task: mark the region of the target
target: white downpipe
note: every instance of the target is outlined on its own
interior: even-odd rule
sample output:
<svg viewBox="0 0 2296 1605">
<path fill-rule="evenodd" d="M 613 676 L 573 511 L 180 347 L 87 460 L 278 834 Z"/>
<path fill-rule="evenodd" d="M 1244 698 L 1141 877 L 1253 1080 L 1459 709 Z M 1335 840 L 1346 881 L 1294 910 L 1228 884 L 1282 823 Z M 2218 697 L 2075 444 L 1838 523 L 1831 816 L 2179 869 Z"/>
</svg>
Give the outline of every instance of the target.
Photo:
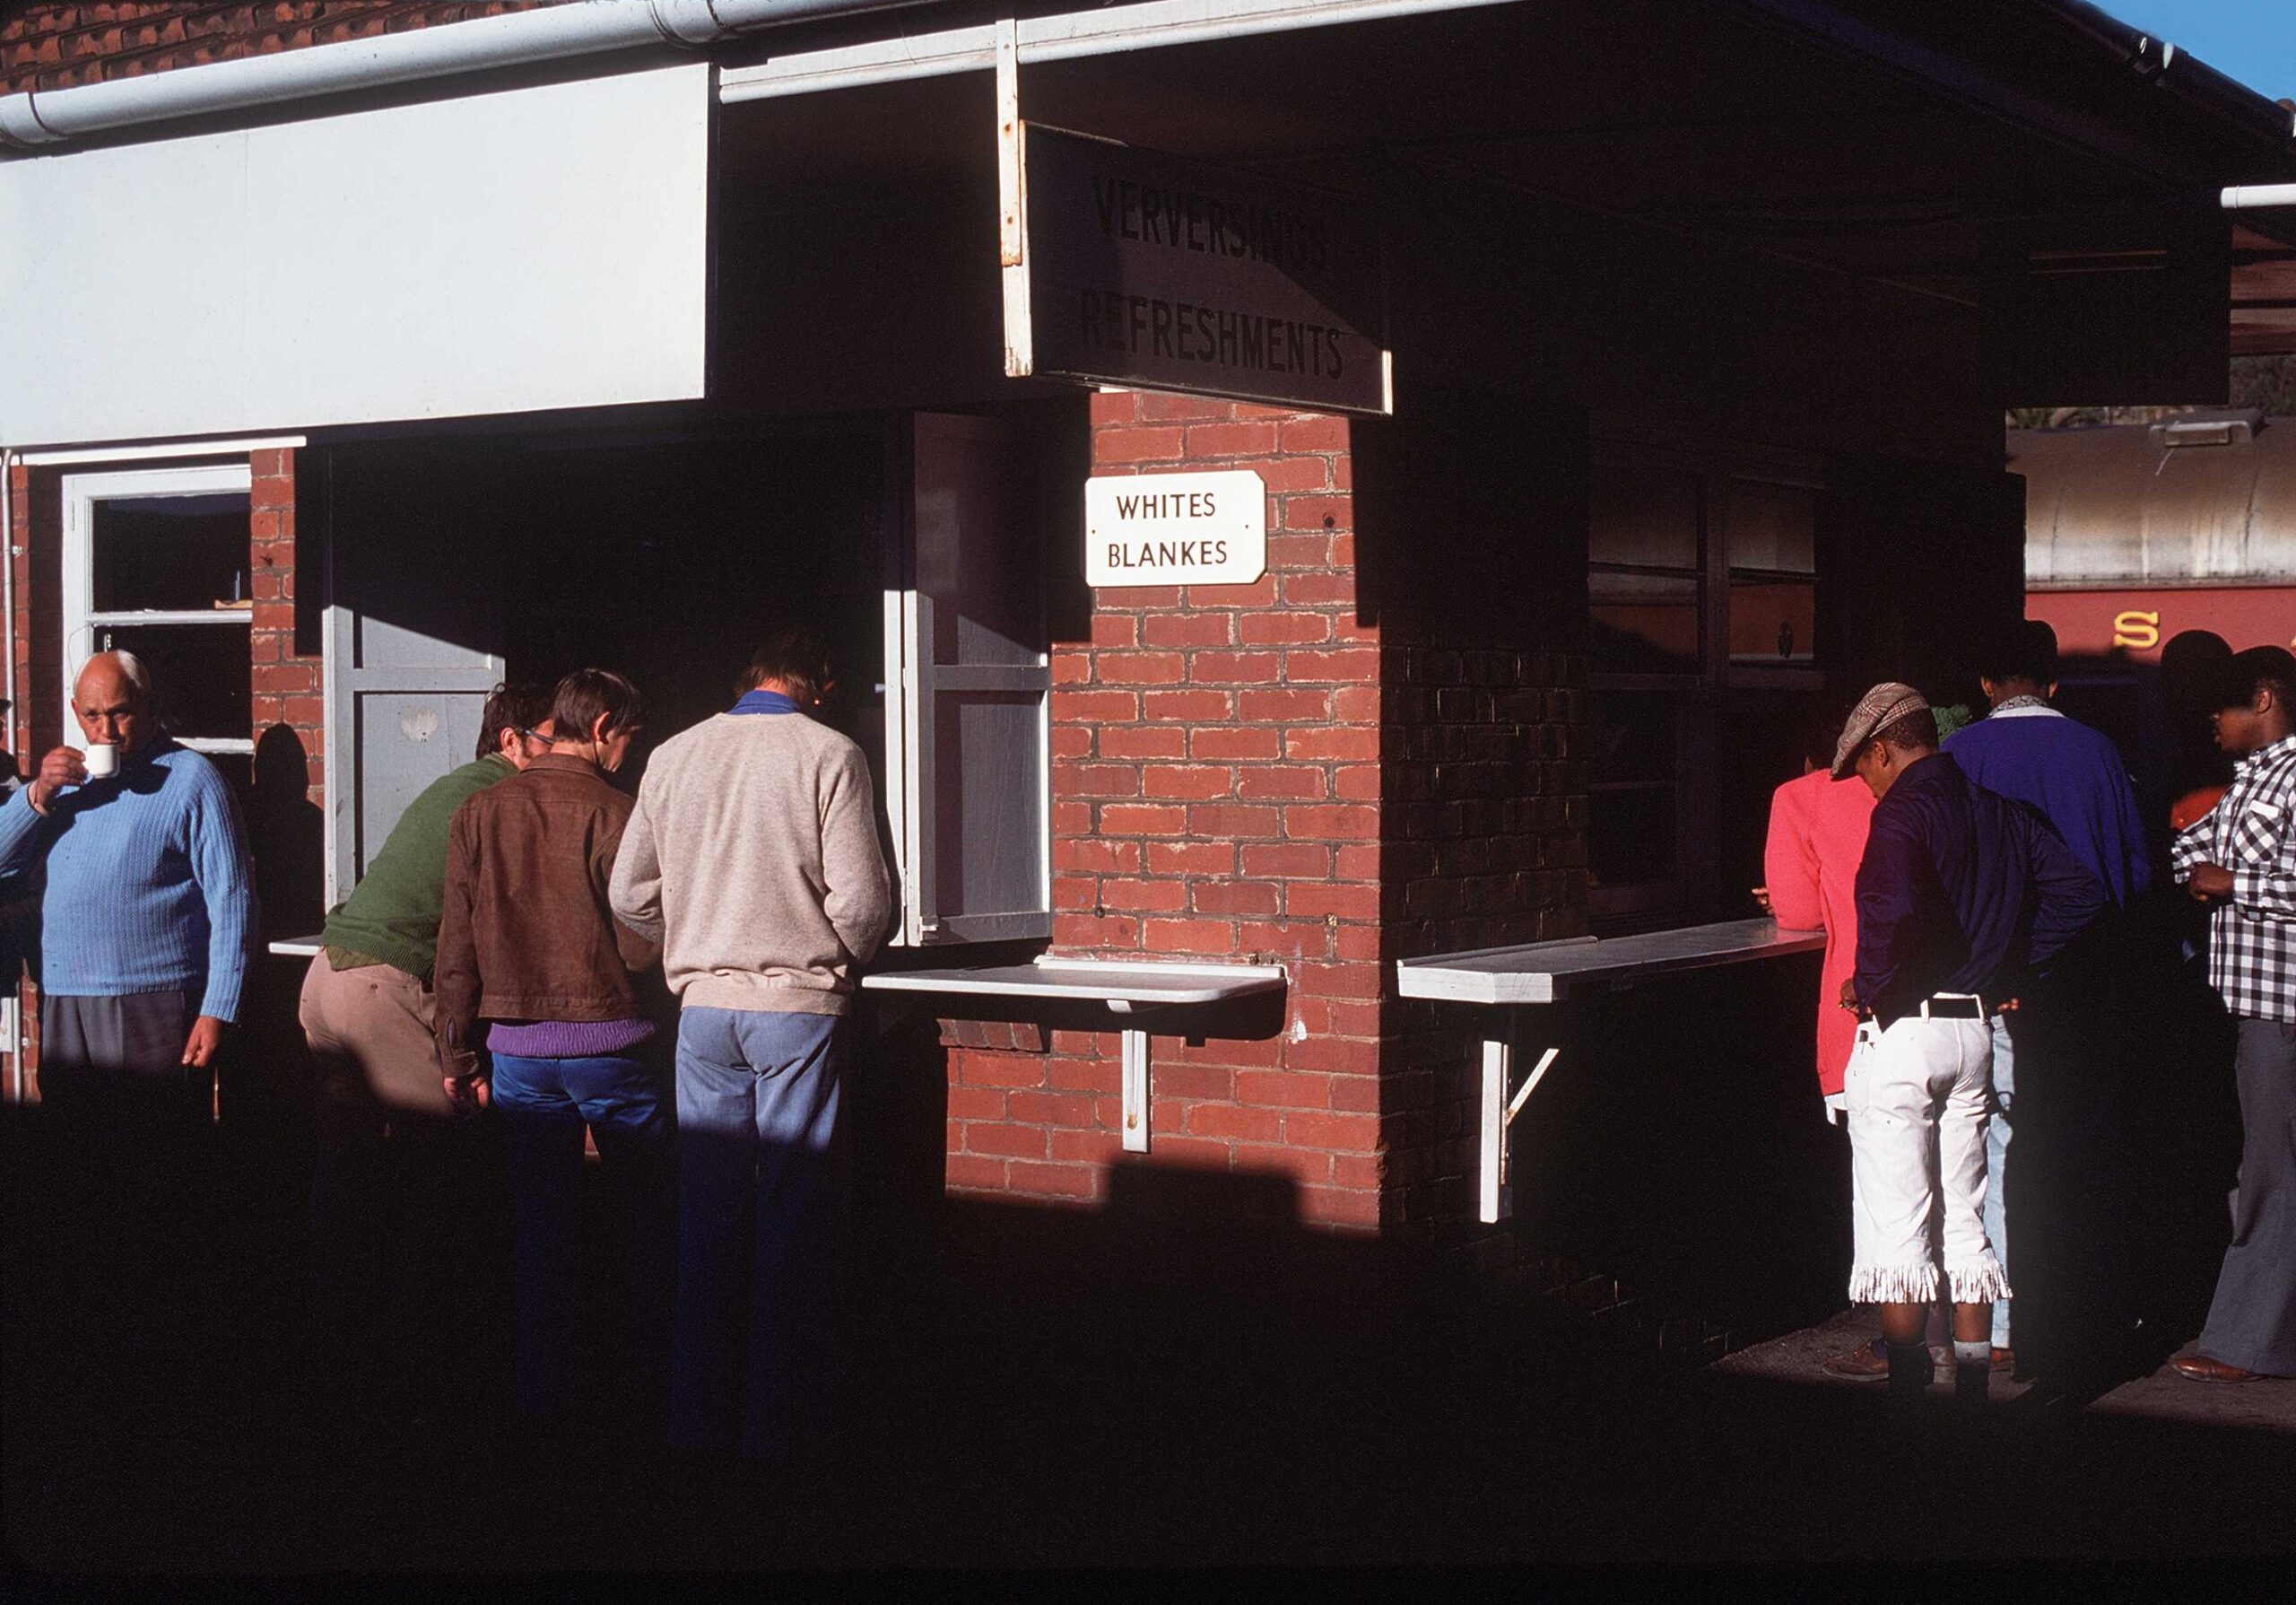
<svg viewBox="0 0 2296 1605">
<path fill-rule="evenodd" d="M 2221 209 L 2231 211 L 2263 208 L 2296 206 L 2296 183 L 2227 187 L 2221 191 Z"/>
<path fill-rule="evenodd" d="M 700 47 L 745 31 L 921 0 L 582 0 L 568 4 L 50 91 L 28 91 L 0 97 L 0 145 L 35 151 L 74 139 L 163 121 L 238 111 L 258 106 L 474 72 L 660 45 Z"/>
<path fill-rule="evenodd" d="M 12 474 L 13 466 L 22 456 L 11 448 L 0 448 L 0 557 L 6 566 L 0 568 L 0 642 L 4 642 L 4 676 L 0 678 L 9 710 L 6 729 L 8 746 L 13 750 L 18 687 L 15 649 L 15 589 L 14 578 L 15 536 Z"/>
</svg>

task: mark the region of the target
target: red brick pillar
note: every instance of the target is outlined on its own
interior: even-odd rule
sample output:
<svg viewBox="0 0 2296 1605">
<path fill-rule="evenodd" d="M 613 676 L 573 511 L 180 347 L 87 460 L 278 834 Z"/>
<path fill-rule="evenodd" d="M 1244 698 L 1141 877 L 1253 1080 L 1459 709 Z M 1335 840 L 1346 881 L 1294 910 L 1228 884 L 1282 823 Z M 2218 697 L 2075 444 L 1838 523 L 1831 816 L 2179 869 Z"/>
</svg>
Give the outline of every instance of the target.
<svg viewBox="0 0 2296 1605">
<path fill-rule="evenodd" d="M 310 800 L 323 807 L 325 726 L 320 655 L 298 656 L 296 631 L 296 531 L 294 452 L 283 448 L 251 453 L 250 549 L 252 728 L 258 742 L 274 726 L 286 725 L 301 744 L 308 762 Z"/>
<path fill-rule="evenodd" d="M 1382 1215 L 1380 837 L 1381 650 L 1377 631 L 1358 622 L 1348 423 L 1343 418 L 1158 394 L 1104 391 L 1091 400 L 1094 474 L 1252 468 L 1268 488 L 1269 571 L 1253 585 L 1100 589 L 1087 641 L 1056 643 L 1053 654 L 1054 951 L 1073 955 L 1283 964 L 1289 978 L 1284 1030 L 1273 1041 L 1152 1039 L 1152 1161 L 1277 1173 L 1294 1182 L 1305 1219 L 1344 1227 L 1376 1227 Z M 1118 1036 L 1063 1029 L 1038 1053 L 952 1048 L 948 1181 L 951 1191 L 1076 1199 L 1099 1198 L 1119 1156 Z"/>
</svg>

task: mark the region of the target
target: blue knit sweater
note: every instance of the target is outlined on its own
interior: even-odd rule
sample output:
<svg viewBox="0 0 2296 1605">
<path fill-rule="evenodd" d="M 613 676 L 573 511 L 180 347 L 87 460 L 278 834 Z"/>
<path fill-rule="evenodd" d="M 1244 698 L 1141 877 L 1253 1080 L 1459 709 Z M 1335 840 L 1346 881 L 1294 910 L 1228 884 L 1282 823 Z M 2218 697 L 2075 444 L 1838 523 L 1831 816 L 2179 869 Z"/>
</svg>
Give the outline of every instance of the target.
<svg viewBox="0 0 2296 1605">
<path fill-rule="evenodd" d="M 1942 744 L 1971 781 L 2036 808 L 2049 822 L 2078 860 L 2104 885 L 2116 904 L 2124 908 L 2149 885 L 2151 877 L 2137 805 L 2129 774 L 2111 740 L 2100 732 L 2042 706 L 2004 709 L 1956 731 Z"/>
<path fill-rule="evenodd" d="M 64 790 L 52 800 L 46 818 L 31 809 L 29 787 L 0 807 L 0 875 L 24 873 L 46 860 L 48 877 L 43 907 L 42 985 L 58 996 L 112 996 L 181 990 L 201 993 L 200 1014 L 231 1022 L 238 1015 L 257 923 L 251 868 L 244 829 L 227 781 L 207 759 L 161 737 L 111 777 Z"/>
</svg>

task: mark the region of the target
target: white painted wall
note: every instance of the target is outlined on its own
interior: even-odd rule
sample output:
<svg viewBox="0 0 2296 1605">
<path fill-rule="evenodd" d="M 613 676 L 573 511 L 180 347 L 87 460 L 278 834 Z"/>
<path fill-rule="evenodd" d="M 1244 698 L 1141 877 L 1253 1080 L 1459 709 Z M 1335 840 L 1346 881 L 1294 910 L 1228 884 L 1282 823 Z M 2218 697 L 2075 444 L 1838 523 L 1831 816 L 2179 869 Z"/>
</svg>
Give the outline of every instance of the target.
<svg viewBox="0 0 2296 1605">
<path fill-rule="evenodd" d="M 490 414 L 696 397 L 703 393 L 706 332 L 709 68 L 697 64 L 186 138 L 0 162 L 0 441 L 20 447 Z"/>
</svg>

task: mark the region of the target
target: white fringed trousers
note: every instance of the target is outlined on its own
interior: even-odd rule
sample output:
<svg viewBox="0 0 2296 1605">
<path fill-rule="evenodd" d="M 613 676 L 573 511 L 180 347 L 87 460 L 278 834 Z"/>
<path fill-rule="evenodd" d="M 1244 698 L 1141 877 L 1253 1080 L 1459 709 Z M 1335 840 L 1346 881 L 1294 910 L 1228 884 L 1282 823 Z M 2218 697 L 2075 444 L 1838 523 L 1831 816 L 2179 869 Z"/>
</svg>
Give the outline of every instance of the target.
<svg viewBox="0 0 2296 1605">
<path fill-rule="evenodd" d="M 1860 1303 L 1926 1303 L 1937 1296 L 1941 1258 L 1946 1292 L 1953 1303 L 1986 1303 L 2012 1295 L 1984 1226 L 1992 1047 L 1991 1024 L 1984 1018 L 1926 1018 L 1912 1015 L 1883 1028 L 1863 1025 L 1846 1075 L 1848 1124 L 1852 1145 L 1854 1260 L 1848 1296 Z M 1933 1242 L 1933 1213 L 1939 1226 Z"/>
</svg>

